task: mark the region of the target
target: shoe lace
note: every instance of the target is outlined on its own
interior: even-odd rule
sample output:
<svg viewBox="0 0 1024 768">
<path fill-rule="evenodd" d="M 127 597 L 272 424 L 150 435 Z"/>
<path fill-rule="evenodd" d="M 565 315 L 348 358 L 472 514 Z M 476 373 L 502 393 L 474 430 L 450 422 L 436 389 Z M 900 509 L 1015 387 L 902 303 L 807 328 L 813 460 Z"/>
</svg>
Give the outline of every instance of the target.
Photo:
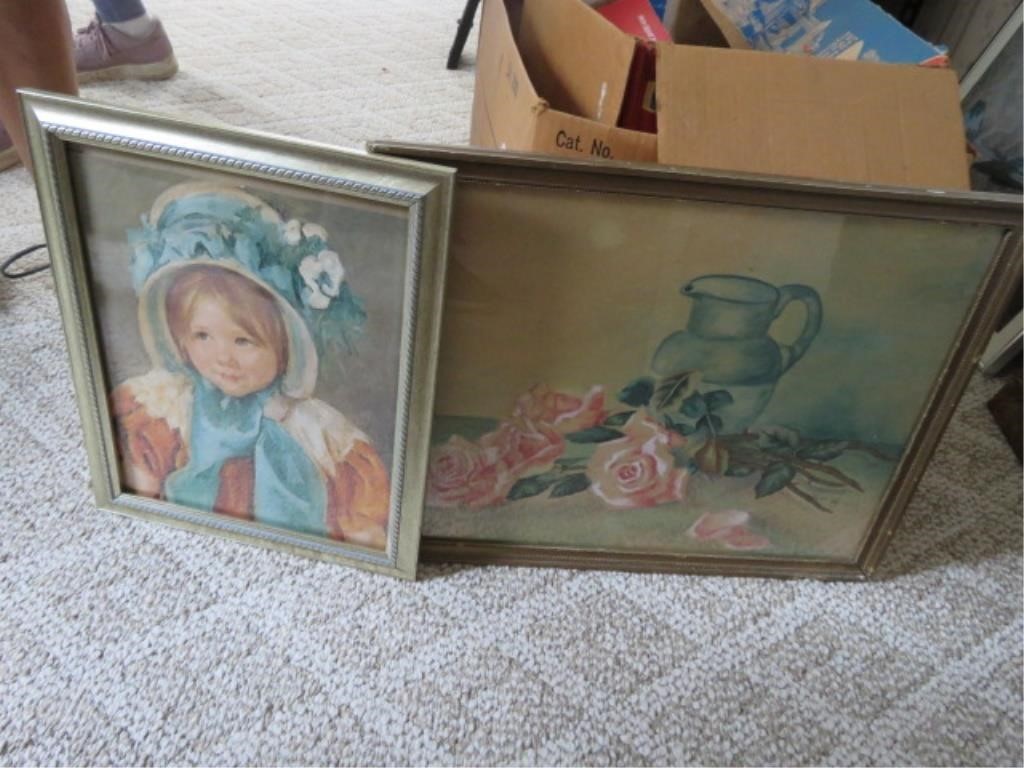
<svg viewBox="0 0 1024 768">
<path fill-rule="evenodd" d="M 105 53 L 109 53 L 109 46 L 106 35 L 103 32 L 101 23 L 98 17 L 94 17 L 88 25 L 77 30 L 75 35 L 74 42 L 76 48 L 91 47 L 97 44 Z"/>
</svg>

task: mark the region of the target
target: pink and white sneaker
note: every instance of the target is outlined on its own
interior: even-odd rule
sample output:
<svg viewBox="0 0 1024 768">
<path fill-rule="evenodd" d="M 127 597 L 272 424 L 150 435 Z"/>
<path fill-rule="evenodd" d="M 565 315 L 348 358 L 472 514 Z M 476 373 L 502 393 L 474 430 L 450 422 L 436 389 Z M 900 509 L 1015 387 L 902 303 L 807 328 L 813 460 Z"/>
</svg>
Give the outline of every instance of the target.
<svg viewBox="0 0 1024 768">
<path fill-rule="evenodd" d="M 4 170 L 19 163 L 20 159 L 16 151 L 10 136 L 2 125 L 0 125 L 0 171 Z"/>
<path fill-rule="evenodd" d="M 157 80 L 169 78 L 177 72 L 178 68 L 171 44 L 159 20 L 154 19 L 151 30 L 143 37 L 135 37 L 122 32 L 110 24 L 105 24 L 97 17 L 88 25 L 75 33 L 75 59 L 79 84 L 124 79 Z"/>
</svg>

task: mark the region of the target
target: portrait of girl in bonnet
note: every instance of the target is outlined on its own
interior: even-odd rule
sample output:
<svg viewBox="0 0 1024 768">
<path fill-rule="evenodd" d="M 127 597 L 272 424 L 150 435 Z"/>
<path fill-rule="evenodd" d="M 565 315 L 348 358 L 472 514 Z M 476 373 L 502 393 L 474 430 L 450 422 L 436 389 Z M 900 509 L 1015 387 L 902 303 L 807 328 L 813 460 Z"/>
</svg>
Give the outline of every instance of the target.
<svg viewBox="0 0 1024 768">
<path fill-rule="evenodd" d="M 138 298 L 139 329 L 152 370 L 119 383 L 110 395 L 123 482 L 132 492 L 219 514 L 381 550 L 386 547 L 390 504 L 390 478 L 372 440 L 336 408 L 314 397 L 322 355 L 354 352 L 367 314 L 349 285 L 342 257 L 328 247 L 326 229 L 314 223 L 284 219 L 273 207 L 244 190 L 210 184 L 181 184 L 160 195 L 140 228 L 130 231 L 133 285 Z"/>
</svg>

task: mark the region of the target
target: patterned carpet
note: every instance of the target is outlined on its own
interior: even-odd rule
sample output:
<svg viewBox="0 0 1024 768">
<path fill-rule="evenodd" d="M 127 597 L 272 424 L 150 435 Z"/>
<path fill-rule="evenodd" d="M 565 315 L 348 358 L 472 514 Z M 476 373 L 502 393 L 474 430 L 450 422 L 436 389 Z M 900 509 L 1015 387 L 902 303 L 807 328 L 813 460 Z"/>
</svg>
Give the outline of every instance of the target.
<svg viewBox="0 0 1024 768">
<path fill-rule="evenodd" d="M 52 281 L 45 275 L 0 285 L 0 764 L 1022 764 L 1022 542 L 1020 469 L 983 407 L 994 383 L 974 379 L 873 584 L 835 584 L 498 568 L 424 567 L 419 583 L 406 583 L 114 516 L 94 509 Z M 443 66 L 462 2 L 296 0 L 289 2 L 153 0 L 176 45 L 183 71 L 171 82 L 108 84 L 85 89 L 93 99 L 352 146 L 377 137 L 464 143 L 468 133 L 473 71 L 446 72 Z M 25 170 L 0 173 L 0 243 L 5 253 L 42 239 L 36 202 Z M 90 6 L 74 0 L 73 18 L 84 23 Z"/>
</svg>

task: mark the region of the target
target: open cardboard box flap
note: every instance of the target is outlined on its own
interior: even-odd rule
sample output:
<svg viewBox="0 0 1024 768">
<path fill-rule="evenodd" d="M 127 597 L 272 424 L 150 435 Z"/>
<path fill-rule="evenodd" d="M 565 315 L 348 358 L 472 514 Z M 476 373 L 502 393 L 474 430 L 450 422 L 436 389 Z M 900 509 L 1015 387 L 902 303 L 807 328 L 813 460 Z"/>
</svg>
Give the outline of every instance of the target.
<svg viewBox="0 0 1024 768">
<path fill-rule="evenodd" d="M 818 59 L 760 52 L 664 44 L 658 46 L 658 162 L 722 170 L 903 186 L 919 185 L 943 188 L 968 188 L 964 135 L 955 74 L 949 70 L 912 66 Z"/>
<path fill-rule="evenodd" d="M 625 93 L 626 84 L 635 49 L 635 39 L 624 34 L 610 22 L 578 0 L 524 0 L 517 44 L 535 87 L 554 109 L 612 126 L 618 121 Z"/>
</svg>

